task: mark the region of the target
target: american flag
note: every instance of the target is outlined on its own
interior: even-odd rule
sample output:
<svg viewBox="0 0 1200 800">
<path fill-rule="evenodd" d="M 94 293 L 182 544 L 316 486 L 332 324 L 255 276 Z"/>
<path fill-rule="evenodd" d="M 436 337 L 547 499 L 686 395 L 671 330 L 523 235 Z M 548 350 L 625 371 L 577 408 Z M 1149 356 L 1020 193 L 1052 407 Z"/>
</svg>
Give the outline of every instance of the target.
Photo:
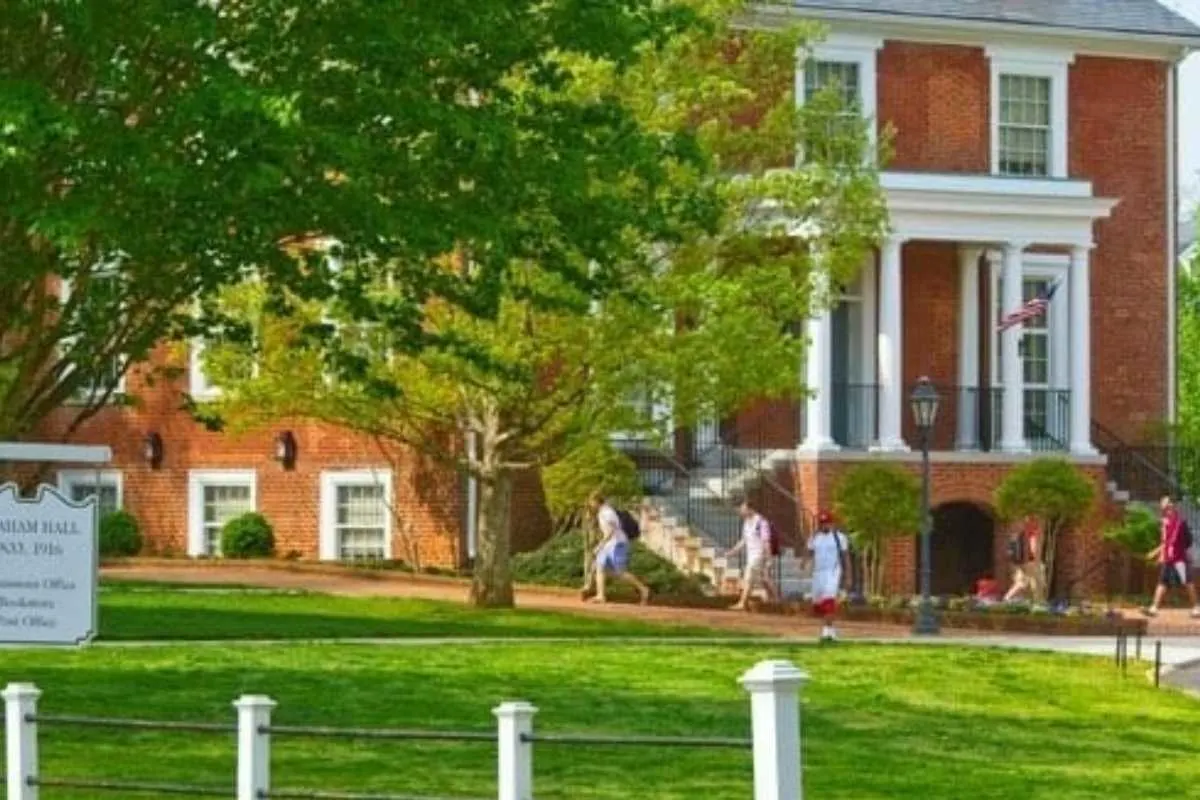
<svg viewBox="0 0 1200 800">
<path fill-rule="evenodd" d="M 1050 302 L 1058 288 L 1059 282 L 1055 281 L 1042 293 L 1023 304 L 1020 308 L 1004 316 L 998 326 L 998 331 L 1002 332 L 1012 327 L 1022 324 L 1028 320 L 1034 319 L 1042 315 L 1047 311 Z"/>
</svg>

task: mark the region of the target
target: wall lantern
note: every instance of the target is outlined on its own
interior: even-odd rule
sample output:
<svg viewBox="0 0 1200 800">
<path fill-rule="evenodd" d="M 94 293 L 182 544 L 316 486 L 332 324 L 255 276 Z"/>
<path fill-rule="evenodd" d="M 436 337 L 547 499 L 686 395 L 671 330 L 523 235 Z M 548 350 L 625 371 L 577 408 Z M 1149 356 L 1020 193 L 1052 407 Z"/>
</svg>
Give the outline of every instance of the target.
<svg viewBox="0 0 1200 800">
<path fill-rule="evenodd" d="M 289 470 L 293 469 L 295 465 L 297 453 L 297 443 L 294 434 L 290 431 L 284 431 L 276 436 L 274 446 L 274 459 L 280 463 L 284 469 Z"/>
<path fill-rule="evenodd" d="M 152 469 L 157 469 L 161 467 L 164 456 L 164 446 L 162 437 L 156 432 L 150 432 L 145 437 L 143 443 L 143 457 Z"/>
</svg>

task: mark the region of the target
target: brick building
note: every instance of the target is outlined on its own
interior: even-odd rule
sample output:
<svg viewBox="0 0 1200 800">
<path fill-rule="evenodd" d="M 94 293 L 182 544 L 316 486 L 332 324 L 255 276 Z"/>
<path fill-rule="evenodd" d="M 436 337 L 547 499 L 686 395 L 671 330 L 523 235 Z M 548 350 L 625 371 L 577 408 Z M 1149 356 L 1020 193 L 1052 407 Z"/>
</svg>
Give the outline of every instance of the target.
<svg viewBox="0 0 1200 800">
<path fill-rule="evenodd" d="M 1140 441 L 1148 427 L 1174 414 L 1176 65 L 1200 40 L 1200 30 L 1152 0 L 1044 0 L 1027 2 L 927 0 L 783 0 L 759 7 L 759 25 L 819 18 L 831 31 L 809 59 L 797 61 L 798 101 L 836 79 L 882 137 L 887 130 L 893 154 L 882 177 L 893 231 L 833 311 L 808 319 L 809 355 L 802 368 L 813 394 L 800 404 L 766 403 L 688 438 L 697 475 L 732 451 L 770 453 L 754 470 L 777 473 L 766 483 L 786 486 L 786 503 L 772 512 L 786 528 L 831 502 L 833 481 L 851 464 L 880 459 L 917 465 L 907 394 L 919 376 L 931 377 L 943 397 L 932 446 L 940 582 L 947 592 L 1001 563 L 1003 544 L 989 507 L 993 489 L 1011 466 L 1047 451 L 1061 452 L 1094 476 L 1102 491 L 1119 482 L 1106 455 Z M 210 393 L 195 355 L 181 360 L 186 378 L 147 385 L 136 369 L 129 379 L 139 407 L 104 410 L 75 439 L 112 445 L 116 462 L 98 477 L 108 503 L 124 505 L 140 517 L 156 551 L 197 556 L 212 554 L 212 533 L 230 514 L 258 508 L 276 524 L 282 553 L 325 559 L 365 557 L 403 558 L 414 542 L 424 563 L 463 564 L 473 553 L 474 487 L 459 477 L 339 430 L 295 421 L 243 439 L 206 431 L 180 410 L 181 395 Z M 517 532 L 531 544 L 547 527 L 532 476 L 514 504 Z M 1055 286 L 1046 316 L 998 335 L 998 318 Z M 913 586 L 913 548 L 906 542 L 893 553 L 892 588 Z M 94 490 L 95 475 L 66 471 L 60 481 L 77 493 Z M 281 465 L 276 450 L 293 442 L 295 465 Z M 1090 548 L 1077 541 L 1072 557 L 1082 569 Z M 680 516 L 669 491 L 659 493 L 665 511 Z M 147 439 L 161 446 L 161 458 L 147 458 Z"/>
</svg>

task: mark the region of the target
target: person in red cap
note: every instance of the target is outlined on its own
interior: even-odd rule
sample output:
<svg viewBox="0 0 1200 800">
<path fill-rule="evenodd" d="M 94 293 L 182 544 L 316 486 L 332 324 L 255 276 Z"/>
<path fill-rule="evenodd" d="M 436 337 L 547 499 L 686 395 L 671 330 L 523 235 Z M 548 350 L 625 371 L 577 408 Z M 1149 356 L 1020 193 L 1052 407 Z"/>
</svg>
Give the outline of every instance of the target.
<svg viewBox="0 0 1200 800">
<path fill-rule="evenodd" d="M 845 534 L 835 528 L 833 516 L 828 510 L 822 510 L 818 516 L 818 528 L 809 539 L 808 548 L 812 562 L 812 591 L 814 612 L 823 618 L 821 641 L 834 641 L 837 637 L 834 622 L 837 610 L 837 602 L 843 579 L 850 575 L 849 542 Z"/>
</svg>

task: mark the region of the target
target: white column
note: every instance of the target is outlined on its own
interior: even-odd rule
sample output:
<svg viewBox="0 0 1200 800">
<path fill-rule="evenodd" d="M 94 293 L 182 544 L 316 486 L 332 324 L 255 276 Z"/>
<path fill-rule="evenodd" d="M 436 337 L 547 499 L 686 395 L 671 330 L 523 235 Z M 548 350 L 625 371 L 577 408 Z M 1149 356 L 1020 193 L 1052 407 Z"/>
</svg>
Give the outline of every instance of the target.
<svg viewBox="0 0 1200 800">
<path fill-rule="evenodd" d="M 968 246 L 959 249 L 960 293 L 958 360 L 958 395 L 956 399 L 957 423 L 957 450 L 977 450 L 979 445 L 979 418 L 982 396 L 979 356 L 980 340 L 979 297 L 981 248 Z"/>
<path fill-rule="evenodd" d="M 809 676 L 789 661 L 761 661 L 741 678 L 742 685 L 751 695 L 753 746 L 754 800 L 803 800 L 801 749 L 800 706 L 799 695 Z"/>
<path fill-rule="evenodd" d="M 832 389 L 832 311 L 823 309 L 809 317 L 806 324 L 808 341 L 805 355 L 807 400 L 806 419 L 806 435 L 801 447 L 804 451 L 834 450 L 839 449 L 831 435 Z"/>
<path fill-rule="evenodd" d="M 860 282 L 862 325 L 861 371 L 859 381 L 865 385 L 874 385 L 877 380 L 876 358 L 877 354 L 877 272 L 874 254 L 862 267 Z M 873 420 L 875 416 L 873 412 L 869 417 Z"/>
<path fill-rule="evenodd" d="M 1000 336 L 1000 345 L 1003 383 L 1002 422 L 1000 449 L 1006 452 L 1028 452 L 1028 446 L 1024 434 L 1024 406 L 1023 367 L 1019 347 L 1023 332 L 1023 325 L 1016 325 L 1005 330 Z M 1018 309 L 1022 303 L 1022 261 L 1025 244 L 1009 242 L 1004 247 L 1000 313 L 1001 317 Z"/>
<path fill-rule="evenodd" d="M 533 744 L 528 738 L 533 732 L 533 719 L 538 709 L 528 702 L 504 702 L 492 711 L 498 721 L 498 800 L 533 800 L 533 762 L 532 758 Z"/>
<path fill-rule="evenodd" d="M 902 291 L 902 239 L 892 238 L 885 241 L 881 249 L 879 289 L 878 358 L 879 386 L 879 427 L 877 451 L 904 451 L 909 450 L 902 437 L 902 417 L 904 405 L 902 346 L 903 324 Z"/>
<path fill-rule="evenodd" d="M 42 693 L 35 685 L 26 683 L 9 683 L 2 694 L 5 704 L 5 734 L 6 756 L 5 769 L 8 800 L 37 800 L 39 793 L 37 785 L 29 782 L 38 777 L 38 751 L 36 715 L 38 699 Z"/>
<path fill-rule="evenodd" d="M 257 800 L 270 794 L 270 731 L 271 711 L 277 704 L 269 697 L 257 695 L 244 695 L 233 703 L 237 711 L 238 742 L 236 796 L 237 800 Z"/>
<path fill-rule="evenodd" d="M 1070 359 L 1071 370 L 1070 391 L 1070 449 L 1072 453 L 1082 455 L 1095 455 L 1096 451 L 1091 441 L 1091 372 L 1090 249 L 1085 247 L 1072 248 L 1068 280 L 1070 295 L 1069 299 Z"/>
</svg>

